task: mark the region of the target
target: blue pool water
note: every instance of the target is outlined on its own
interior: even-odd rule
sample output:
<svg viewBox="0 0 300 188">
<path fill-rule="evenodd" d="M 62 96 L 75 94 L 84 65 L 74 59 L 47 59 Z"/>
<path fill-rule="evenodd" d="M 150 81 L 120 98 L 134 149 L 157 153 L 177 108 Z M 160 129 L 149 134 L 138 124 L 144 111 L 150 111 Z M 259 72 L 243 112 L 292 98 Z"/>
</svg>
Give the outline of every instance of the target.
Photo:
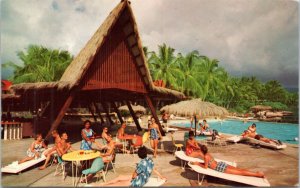
<svg viewBox="0 0 300 188">
<path fill-rule="evenodd" d="M 239 135 L 245 130 L 253 123 L 255 123 L 257 127 L 257 133 L 262 135 L 265 137 L 274 139 L 278 139 L 284 142 L 295 144 L 298 144 L 298 140 L 295 140 L 295 138 L 298 138 L 298 124 L 282 123 L 260 122 L 252 122 L 250 121 L 246 123 L 242 122 L 243 121 L 227 120 L 222 122 L 218 121 L 209 121 L 208 119 L 208 125 L 209 123 L 211 129 L 215 129 L 219 132 L 231 134 Z M 190 123 L 186 122 L 187 123 L 178 123 L 173 125 L 190 128 Z"/>
</svg>

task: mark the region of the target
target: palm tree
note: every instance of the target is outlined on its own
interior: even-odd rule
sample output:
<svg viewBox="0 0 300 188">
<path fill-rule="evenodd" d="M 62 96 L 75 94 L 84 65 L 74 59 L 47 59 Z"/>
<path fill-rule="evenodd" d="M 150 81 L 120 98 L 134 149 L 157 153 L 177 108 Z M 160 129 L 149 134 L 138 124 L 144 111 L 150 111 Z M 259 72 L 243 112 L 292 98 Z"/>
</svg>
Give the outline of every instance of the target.
<svg viewBox="0 0 300 188">
<path fill-rule="evenodd" d="M 201 83 L 203 86 L 203 92 L 202 99 L 204 100 L 209 96 L 207 95 L 211 95 L 215 96 L 217 91 L 217 90 L 224 89 L 225 86 L 223 82 L 222 81 L 222 77 L 224 76 L 225 70 L 222 68 L 217 66 L 219 61 L 215 59 L 209 59 L 208 57 L 204 56 L 203 55 L 201 59 L 202 63 L 200 73 L 200 77 Z"/>
<path fill-rule="evenodd" d="M 14 70 L 14 75 L 9 79 L 15 83 L 32 82 L 43 82 L 56 81 L 60 79 L 65 70 L 72 60 L 72 57 L 68 51 L 64 51 L 48 49 L 42 46 L 30 45 L 27 50 L 27 52 L 22 51 L 17 53 L 18 56 L 23 63 L 23 65 L 18 65 L 12 62 L 8 62 L 2 65 L 4 67 L 12 67 Z"/>
<path fill-rule="evenodd" d="M 179 55 L 178 62 L 178 68 L 182 71 L 181 76 L 179 79 L 180 91 L 185 93 L 185 94 L 189 96 L 200 97 L 202 93 L 202 88 L 200 84 L 199 79 L 201 64 L 198 51 L 192 51 L 185 56 Z"/>
<path fill-rule="evenodd" d="M 150 57 L 149 60 L 149 65 L 151 74 L 153 79 L 156 80 L 162 80 L 166 83 L 166 87 L 177 89 L 178 87 L 179 89 L 177 81 L 178 76 L 182 76 L 182 71 L 178 68 L 177 63 L 177 59 L 174 54 L 174 49 L 163 44 L 164 45 L 159 45 L 159 50 L 158 55 L 154 52 L 152 52 Z"/>
</svg>

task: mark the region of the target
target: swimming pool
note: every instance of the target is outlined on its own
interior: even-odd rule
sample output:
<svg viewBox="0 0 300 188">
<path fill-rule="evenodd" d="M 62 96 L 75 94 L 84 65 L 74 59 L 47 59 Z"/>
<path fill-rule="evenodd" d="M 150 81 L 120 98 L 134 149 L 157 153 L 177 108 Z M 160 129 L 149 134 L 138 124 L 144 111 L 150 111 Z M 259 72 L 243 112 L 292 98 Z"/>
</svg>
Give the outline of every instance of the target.
<svg viewBox="0 0 300 188">
<path fill-rule="evenodd" d="M 208 125 L 209 123 L 211 129 L 215 129 L 219 131 L 219 132 L 231 134 L 239 135 L 245 130 L 253 123 L 255 123 L 257 127 L 257 133 L 262 135 L 265 137 L 274 139 L 278 139 L 284 142 L 295 144 L 298 144 L 298 140 L 294 140 L 296 138 L 298 139 L 298 124 L 283 123 L 263 122 L 254 122 L 250 121 L 245 123 L 241 121 L 231 120 L 227 120 L 222 122 L 220 121 L 214 121 L 216 120 L 210 121 L 208 119 Z M 186 122 L 182 123 L 175 123 L 174 125 L 182 127 L 186 127 L 189 128 L 190 126 L 190 122 Z"/>
</svg>

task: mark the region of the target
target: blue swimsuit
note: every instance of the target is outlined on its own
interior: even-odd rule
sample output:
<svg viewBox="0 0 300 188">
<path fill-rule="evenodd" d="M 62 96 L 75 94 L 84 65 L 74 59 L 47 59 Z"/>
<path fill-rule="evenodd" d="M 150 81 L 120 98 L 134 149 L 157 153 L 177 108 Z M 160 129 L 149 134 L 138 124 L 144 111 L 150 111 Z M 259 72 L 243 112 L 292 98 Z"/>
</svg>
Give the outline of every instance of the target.
<svg viewBox="0 0 300 188">
<path fill-rule="evenodd" d="M 150 131 L 150 139 L 155 140 L 159 138 L 157 130 L 155 128 L 151 128 Z"/>
</svg>

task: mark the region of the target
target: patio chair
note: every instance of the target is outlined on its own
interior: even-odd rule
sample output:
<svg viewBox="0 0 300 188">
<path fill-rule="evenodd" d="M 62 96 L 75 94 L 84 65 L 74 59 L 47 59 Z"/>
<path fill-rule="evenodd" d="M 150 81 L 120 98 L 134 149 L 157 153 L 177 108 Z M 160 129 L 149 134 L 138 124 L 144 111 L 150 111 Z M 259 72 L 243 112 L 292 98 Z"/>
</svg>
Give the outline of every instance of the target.
<svg viewBox="0 0 300 188">
<path fill-rule="evenodd" d="M 142 141 L 141 143 L 139 139 L 139 142 L 136 138 L 136 142 L 132 144 L 131 143 L 130 149 L 130 153 L 132 150 L 133 157 L 134 155 L 135 150 L 143 146 L 148 140 L 150 135 L 149 136 L 149 132 L 145 132 L 142 137 Z"/>
<path fill-rule="evenodd" d="M 173 152 L 173 156 L 177 150 L 178 151 L 179 148 L 182 152 L 183 144 L 176 144 L 174 139 L 173 134 L 170 135 L 171 137 L 174 148 Z"/>
<path fill-rule="evenodd" d="M 112 159 L 107 162 L 106 163 L 105 170 L 105 174 L 109 173 L 108 172 L 108 166 L 111 165 L 114 172 L 115 173 L 116 173 L 115 168 L 115 159 L 116 155 L 114 151 L 111 158 Z"/>
<path fill-rule="evenodd" d="M 99 178 L 102 176 L 105 183 L 106 179 L 105 173 L 103 169 L 104 168 L 104 164 L 102 158 L 100 157 L 97 158 L 95 158 L 90 168 L 86 169 L 82 171 L 82 174 L 80 178 L 80 182 L 82 181 L 83 175 L 85 179 L 85 183 L 88 184 L 87 179 L 87 175 L 91 174 L 95 174 L 98 175 L 97 181 L 99 181 Z"/>
<path fill-rule="evenodd" d="M 62 173 L 62 177 L 64 181 L 66 177 L 65 166 L 65 161 L 63 161 L 61 157 L 59 155 L 55 156 L 57 157 L 58 165 L 57 163 L 56 169 L 54 173 L 54 176 L 58 175 Z"/>
</svg>

